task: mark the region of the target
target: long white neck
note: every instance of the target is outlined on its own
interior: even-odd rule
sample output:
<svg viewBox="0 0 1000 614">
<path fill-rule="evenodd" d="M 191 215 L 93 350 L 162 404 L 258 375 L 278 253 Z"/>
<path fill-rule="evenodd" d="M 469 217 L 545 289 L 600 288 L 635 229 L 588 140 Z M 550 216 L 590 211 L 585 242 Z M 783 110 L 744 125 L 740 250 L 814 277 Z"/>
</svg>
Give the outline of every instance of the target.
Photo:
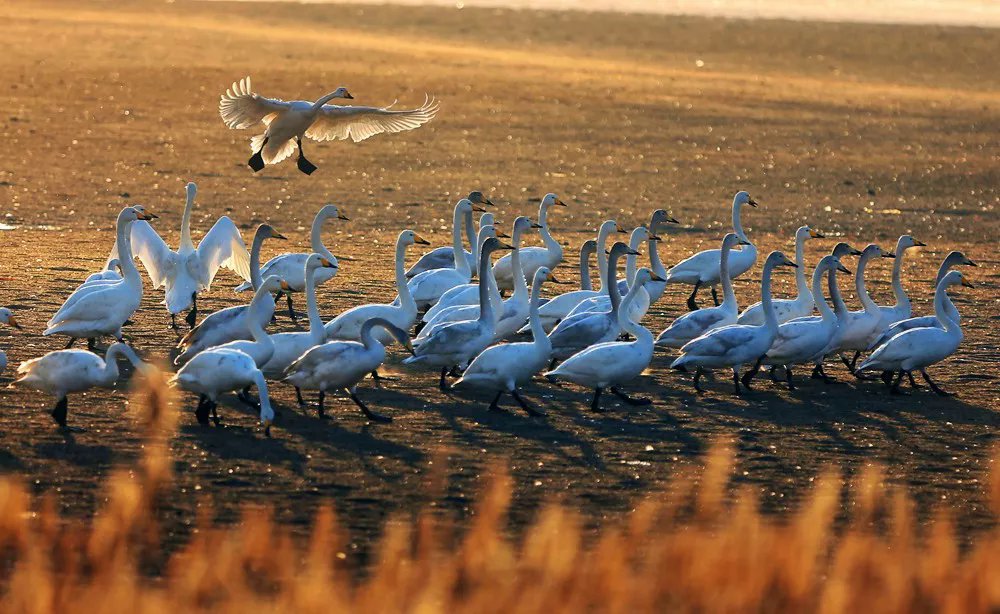
<svg viewBox="0 0 1000 614">
<path fill-rule="evenodd" d="M 400 307 L 405 313 L 412 314 L 416 314 L 417 310 L 417 306 L 408 287 L 407 280 L 405 273 L 405 266 L 406 244 L 401 240 L 397 240 L 395 256 L 395 281 L 400 302 Z"/>
<path fill-rule="evenodd" d="M 528 291 L 525 278 L 520 259 L 520 250 L 523 231 L 515 228 L 512 238 L 514 249 L 511 256 L 512 271 L 514 291 L 510 300 L 515 300 L 519 302 L 524 302 L 528 301 Z"/>
<path fill-rule="evenodd" d="M 479 322 L 487 322 L 494 323 L 494 311 L 490 294 L 490 281 L 495 285 L 495 280 L 490 261 L 490 251 L 483 248 L 480 258 L 480 271 L 482 271 L 479 281 L 478 288 L 480 313 Z"/>
<path fill-rule="evenodd" d="M 360 330 L 359 338 L 361 342 L 367 350 L 377 349 L 381 348 L 384 352 L 384 347 L 377 335 L 374 334 L 374 329 L 379 326 L 391 324 L 382 318 L 372 318 L 364 322 Z M 389 329 L 386 329 L 387 332 L 392 333 Z"/>
<path fill-rule="evenodd" d="M 260 402 L 260 419 L 262 423 L 269 420 L 273 420 L 274 416 L 274 412 L 270 401 L 268 388 L 264 377 L 261 371 L 257 370 L 254 374 L 254 380 L 258 390 L 258 394 Z"/>
<path fill-rule="evenodd" d="M 311 110 L 313 113 L 317 112 L 321 109 L 324 104 L 337 97 L 337 92 L 335 91 L 327 94 L 316 100 L 313 104 Z"/>
<path fill-rule="evenodd" d="M 584 246 L 581 250 L 580 257 L 579 271 L 580 275 L 580 289 L 586 291 L 592 291 L 593 287 L 590 273 L 589 258 L 592 252 Z"/>
<path fill-rule="evenodd" d="M 130 234 L 133 220 L 119 220 L 116 229 L 116 241 L 119 248 L 119 260 L 123 274 L 123 279 L 133 286 L 137 286 L 141 289 L 142 285 L 141 278 L 133 260 L 132 245 L 130 239 Z"/>
<path fill-rule="evenodd" d="M 274 345 L 273 341 L 261 325 L 260 321 L 266 318 L 256 317 L 264 309 L 267 302 L 266 300 L 271 298 L 270 293 L 262 287 L 257 290 L 254 297 L 249 307 L 249 315 L 246 319 L 247 326 L 250 331 L 256 345 L 264 351 L 269 348 L 273 349 Z M 312 328 L 312 319 L 310 316 L 310 325 Z"/>
<path fill-rule="evenodd" d="M 319 343 L 325 340 L 325 327 L 319 311 L 317 303 L 315 277 L 320 266 L 307 267 L 305 278 L 305 287 L 307 302 L 307 310 L 309 322 L 309 333 L 311 337 Z"/>
<path fill-rule="evenodd" d="M 179 249 L 179 253 L 186 253 L 193 252 L 195 248 L 193 242 L 191 234 L 191 218 L 194 200 L 196 193 L 196 187 L 194 183 L 188 183 L 186 187 L 186 202 L 181 224 L 181 231 Z"/>
<path fill-rule="evenodd" d="M 551 352 L 551 343 L 541 323 L 538 311 L 539 309 L 541 288 L 545 280 L 544 276 L 540 275 L 536 275 L 533 281 L 530 300 L 529 311 L 529 323 L 532 333 L 534 346 L 538 349 L 540 353 L 547 355 Z"/>
<path fill-rule="evenodd" d="M 638 256 L 634 254 L 629 254 L 626 259 L 626 281 L 629 288 L 634 284 L 637 271 L 637 262 Z M 642 227 L 635 229 L 630 236 L 629 246 L 633 251 L 638 252 L 642 238 Z"/>
<path fill-rule="evenodd" d="M 615 315 L 619 325 L 623 331 L 627 332 L 636 339 L 630 345 L 642 345 L 652 347 L 654 340 L 652 334 L 643 326 L 633 321 L 629 316 L 630 308 L 632 304 L 637 298 L 641 284 L 633 284 L 617 312 Z"/>
<path fill-rule="evenodd" d="M 724 300 L 722 306 L 723 308 L 731 310 L 736 309 L 737 303 L 729 270 L 729 261 L 732 250 L 724 245 L 720 257 L 720 275 L 722 283 Z"/>
<path fill-rule="evenodd" d="M 549 205 L 543 202 L 539 209 L 539 223 L 542 227 L 540 231 L 541 238 L 548 251 L 558 253 L 560 261 L 562 258 L 562 247 L 554 238 L 550 232 L 547 220 Z"/>
<path fill-rule="evenodd" d="M 958 313 L 947 292 L 948 284 L 943 281 L 937 285 L 935 293 L 935 314 L 938 320 L 949 334 L 961 336 L 963 334 L 957 317 Z"/>
<path fill-rule="evenodd" d="M 122 348 L 126 347 L 119 343 L 112 346 L 107 352 L 105 356 L 105 365 L 101 375 L 102 384 L 110 386 L 118 379 L 120 373 L 119 368 L 117 363 L 117 359 L 120 355 L 124 355 Z"/>
<path fill-rule="evenodd" d="M 460 208 L 456 207 L 453 219 L 453 256 L 455 269 L 466 276 L 471 278 L 471 270 L 464 251 L 461 229 L 462 217 L 462 212 Z"/>
<path fill-rule="evenodd" d="M 251 248 L 249 265 L 251 277 L 251 284 L 255 291 L 260 288 L 263 283 L 260 266 L 260 253 L 264 239 L 264 234 L 258 231 L 254 236 Z"/>
<path fill-rule="evenodd" d="M 879 308 L 870 295 L 867 290 L 864 278 L 864 274 L 868 261 L 875 256 L 875 252 L 868 252 L 863 254 L 859 260 L 855 278 L 856 293 L 863 306 L 866 313 L 874 314 L 879 312 Z"/>
<path fill-rule="evenodd" d="M 795 260 L 797 267 L 795 274 L 797 290 L 797 301 L 806 301 L 810 296 L 810 290 L 805 271 L 804 254 L 804 246 L 809 233 L 805 232 L 796 236 L 795 256 Z"/>
<path fill-rule="evenodd" d="M 602 224 L 597 237 L 597 258 L 598 274 L 602 290 L 606 291 L 608 286 L 607 272 L 608 268 L 607 241 L 609 236 L 616 228 L 616 223 L 608 221 Z"/>
<path fill-rule="evenodd" d="M 849 316 L 849 310 L 844 301 L 840 292 L 836 277 L 836 268 L 829 277 L 828 288 L 835 313 L 838 319 L 839 323 L 843 324 Z"/>
<path fill-rule="evenodd" d="M 733 231 L 741 240 L 750 242 L 744 232 L 741 221 L 741 212 L 742 206 L 734 200 L 732 211 L 732 215 Z"/>
<path fill-rule="evenodd" d="M 825 273 L 834 285 L 836 281 L 832 281 L 835 274 L 834 267 L 829 267 L 817 266 L 812 278 L 812 296 L 815 305 L 818 309 L 824 322 L 832 323 L 836 321 L 836 315 L 827 303 L 824 297 L 822 287 L 822 278 Z"/>
<path fill-rule="evenodd" d="M 666 269 L 662 262 L 658 253 L 658 247 L 659 241 L 655 241 L 651 239 L 648 242 L 649 258 L 652 272 L 659 277 L 664 278 L 666 277 L 667 273 Z M 656 229 L 651 229 L 652 233 L 656 234 Z"/>
<path fill-rule="evenodd" d="M 464 222 L 463 224 L 467 240 L 469 244 L 469 251 L 472 253 L 475 260 L 475 269 L 473 272 L 478 276 L 478 259 L 479 253 L 476 232 L 473 223 L 473 214 L 471 210 L 468 210 L 464 215 Z"/>
<path fill-rule="evenodd" d="M 892 286 L 897 308 L 910 309 L 910 301 L 902 286 L 901 279 L 901 274 L 905 251 L 898 242 L 897 244 L 895 260 L 892 273 Z"/>
<path fill-rule="evenodd" d="M 617 314 L 620 307 L 621 300 L 621 296 L 616 283 L 606 283 L 602 289 L 609 294 L 611 306 L 611 314 Z M 616 275 L 618 263 L 621 253 L 615 252 L 608 259 L 606 269 L 607 279 L 613 280 L 616 279 Z M 630 288 L 630 292 L 635 288 Z"/>
<path fill-rule="evenodd" d="M 312 251 L 325 257 L 329 260 L 335 258 L 324 244 L 322 237 L 323 223 L 333 215 L 333 211 L 321 210 L 315 217 L 312 223 L 310 237 L 310 242 Z"/>
<path fill-rule="evenodd" d="M 762 280 L 761 295 L 762 308 L 765 316 L 765 321 L 762 326 L 772 334 L 776 334 L 779 325 L 773 305 L 771 293 L 772 287 L 772 281 L 773 263 L 769 262 L 764 267 Z"/>
</svg>

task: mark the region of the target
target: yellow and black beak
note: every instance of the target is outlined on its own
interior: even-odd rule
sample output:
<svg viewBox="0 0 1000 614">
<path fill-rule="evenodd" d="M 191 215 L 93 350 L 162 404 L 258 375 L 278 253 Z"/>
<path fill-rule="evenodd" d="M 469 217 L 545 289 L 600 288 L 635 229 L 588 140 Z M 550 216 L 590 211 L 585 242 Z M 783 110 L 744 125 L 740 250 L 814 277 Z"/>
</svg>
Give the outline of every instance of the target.
<svg viewBox="0 0 1000 614">
<path fill-rule="evenodd" d="M 837 266 L 837 270 L 846 274 L 852 274 L 852 271 L 851 271 L 841 264 Z"/>
<path fill-rule="evenodd" d="M 14 328 L 19 330 L 23 330 L 22 326 L 16 321 L 15 317 L 11 316 L 8 319 L 8 325 Z"/>
<path fill-rule="evenodd" d="M 473 204 L 472 209 L 473 211 L 478 212 L 485 212 L 488 210 L 484 207 Z"/>
<path fill-rule="evenodd" d="M 655 273 L 652 273 L 650 277 L 651 281 L 660 282 L 665 282 L 666 280 L 660 276 Z"/>
<path fill-rule="evenodd" d="M 498 239 L 503 238 L 509 239 L 511 237 L 503 231 L 498 229 L 495 229 L 495 234 Z"/>
<path fill-rule="evenodd" d="M 415 244 L 426 245 L 430 245 L 430 242 L 425 239 L 421 236 L 415 233 L 414 234 L 414 242 Z"/>
<path fill-rule="evenodd" d="M 532 222 L 531 227 L 533 229 L 540 229 L 544 227 L 542 225 L 537 223 L 538 222 Z"/>
<path fill-rule="evenodd" d="M 975 285 L 973 284 L 969 281 L 963 276 L 962 278 L 961 285 L 965 287 L 971 288 L 975 288 Z"/>
<path fill-rule="evenodd" d="M 896 254 L 892 252 L 882 252 L 881 257 L 886 258 L 896 258 Z"/>
<path fill-rule="evenodd" d="M 283 279 L 280 283 L 280 288 L 284 291 L 290 291 L 291 289 L 290 285 L 285 281 Z"/>
<path fill-rule="evenodd" d="M 755 208 L 758 207 L 758 203 L 755 199 L 751 198 L 750 197 L 746 203 Z"/>
<path fill-rule="evenodd" d="M 914 245 L 918 247 L 922 247 L 927 245 L 924 242 L 914 239 Z"/>
<path fill-rule="evenodd" d="M 271 433 L 270 431 L 273 421 L 271 420 L 263 420 L 262 424 L 264 428 L 264 432 L 266 437 L 271 437 Z"/>
<path fill-rule="evenodd" d="M 809 233 L 809 234 L 811 238 L 825 238 L 825 235 L 819 231 L 811 229 L 810 228 Z"/>
<path fill-rule="evenodd" d="M 160 216 L 158 216 L 149 211 L 138 212 L 137 218 L 140 220 L 144 220 L 148 221 L 149 220 L 156 219 Z"/>
<path fill-rule="evenodd" d="M 753 245 L 751 244 L 753 243 L 748 240 L 744 239 L 740 239 L 738 242 L 738 245 L 748 246 Z"/>
<path fill-rule="evenodd" d="M 627 231 L 622 227 L 616 223 L 616 232 L 624 234 L 628 234 L 628 231 Z"/>
<path fill-rule="evenodd" d="M 332 263 L 331 261 L 323 257 L 320 258 L 321 265 L 322 267 L 331 268 L 337 268 L 337 264 Z"/>
<path fill-rule="evenodd" d="M 354 99 L 353 95 L 349 92 L 347 92 L 345 91 L 343 98 L 348 99 Z"/>
<path fill-rule="evenodd" d="M 273 231 L 271 237 L 272 238 L 274 239 L 287 240 L 287 237 L 276 231 Z"/>
<path fill-rule="evenodd" d="M 568 205 L 562 201 L 558 199 L 557 198 L 554 202 L 554 205 L 558 206 L 567 207 Z"/>
<path fill-rule="evenodd" d="M 667 223 L 680 224 L 680 222 L 673 217 L 667 217 L 664 221 Z"/>
<path fill-rule="evenodd" d="M 655 242 L 660 242 L 661 238 L 657 235 L 650 233 L 648 239 Z"/>
<path fill-rule="evenodd" d="M 510 250 L 514 250 L 515 249 L 513 245 L 505 243 L 499 243 L 499 245 L 498 249 Z"/>
<path fill-rule="evenodd" d="M 631 255 L 636 256 L 641 255 L 639 251 L 630 248 L 626 253 L 626 255 Z"/>
<path fill-rule="evenodd" d="M 350 221 L 350 218 L 346 216 L 347 215 L 343 213 L 339 211 L 337 217 L 338 219 L 346 221 Z"/>
</svg>

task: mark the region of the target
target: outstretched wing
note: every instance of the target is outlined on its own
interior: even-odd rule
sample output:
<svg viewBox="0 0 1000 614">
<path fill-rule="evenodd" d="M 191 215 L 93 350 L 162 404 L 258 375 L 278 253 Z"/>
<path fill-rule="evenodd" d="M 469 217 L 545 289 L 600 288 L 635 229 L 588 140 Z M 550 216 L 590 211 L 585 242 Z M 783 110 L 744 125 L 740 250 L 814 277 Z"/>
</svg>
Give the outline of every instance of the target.
<svg viewBox="0 0 1000 614">
<path fill-rule="evenodd" d="M 423 105 L 417 109 L 394 111 L 387 107 L 383 108 L 352 106 L 324 105 L 312 126 L 304 133 L 308 137 L 318 141 L 351 139 L 356 143 L 382 133 L 394 133 L 416 129 L 433 119 L 439 109 L 439 104 L 435 99 L 428 97 Z"/>
<path fill-rule="evenodd" d="M 130 237 L 133 257 L 139 257 L 147 271 L 155 289 L 164 284 L 175 264 L 174 254 L 152 227 L 145 221 L 140 220 L 132 223 Z M 119 247 L 116 241 L 108 258 L 108 263 L 119 258 Z"/>
<path fill-rule="evenodd" d="M 219 112 L 222 119 L 227 126 L 232 129 L 243 129 L 251 127 L 261 122 L 268 125 L 277 113 L 290 109 L 290 104 L 282 100 L 262 97 L 252 91 L 250 77 L 248 76 L 238 82 L 234 82 L 230 88 L 220 97 Z"/>
<path fill-rule="evenodd" d="M 246 280 L 250 280 L 249 256 L 243 239 L 237 227 L 229 217 L 223 216 L 218 220 L 204 237 L 197 248 L 199 259 L 207 273 L 207 285 L 210 285 L 220 267 L 224 267 L 234 271 Z"/>
</svg>

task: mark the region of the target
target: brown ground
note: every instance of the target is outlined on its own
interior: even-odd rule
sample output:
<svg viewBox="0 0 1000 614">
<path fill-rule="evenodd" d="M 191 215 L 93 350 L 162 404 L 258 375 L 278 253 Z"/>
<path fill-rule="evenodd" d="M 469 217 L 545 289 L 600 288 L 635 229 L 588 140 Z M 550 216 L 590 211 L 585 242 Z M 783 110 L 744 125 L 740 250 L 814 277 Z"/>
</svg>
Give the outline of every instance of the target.
<svg viewBox="0 0 1000 614">
<path fill-rule="evenodd" d="M 3 338 L 13 366 L 65 343 L 40 336 L 45 321 L 79 280 L 102 263 L 111 245 L 113 217 L 125 203 L 141 202 L 161 215 L 156 228 L 175 245 L 186 180 L 199 182 L 196 233 L 226 212 L 246 231 L 266 219 L 294 239 L 287 245 L 266 245 L 265 252 L 305 248 L 311 215 L 325 202 L 337 202 L 353 217 L 327 235 L 335 252 L 359 258 L 319 292 L 323 313 L 391 296 L 391 245 L 397 230 L 410 226 L 442 244 L 456 195 L 478 187 L 490 192 L 504 224 L 534 211 L 539 196 L 553 190 L 571 205 L 551 220 L 569 255 L 608 215 L 633 226 L 662 206 L 686 224 L 660 247 L 667 263 L 716 242 L 728 226 L 730 196 L 745 187 L 764 205 L 745 219 L 762 250 L 787 249 L 795 227 L 806 221 L 832 237 L 809 245 L 811 262 L 839 236 L 891 246 L 900 232 L 911 232 L 930 246 L 909 256 L 905 277 L 919 313 L 928 312 L 933 272 L 946 251 L 959 247 L 983 266 L 970 272 L 980 289 L 959 293 L 967 337 L 958 355 L 932 372 L 960 397 L 944 400 L 924 392 L 897 400 L 875 385 L 822 386 L 805 380 L 797 394 L 763 384 L 750 399 L 733 399 L 724 378 L 703 398 L 660 357 L 635 389 L 656 398 L 655 407 L 638 411 L 615 404 L 600 418 L 586 412 L 586 391 L 539 384 L 526 392 L 549 412 L 547 420 L 484 413 L 484 397 L 439 394 L 432 374 L 391 368 L 404 379 L 360 394 L 396 419 L 392 425 L 367 425 L 347 400 L 333 402 L 334 421 L 322 422 L 295 407 L 288 388 L 273 387 L 283 415 L 272 440 L 263 439 L 253 415 L 231 404 L 223 409 L 227 428 L 200 428 L 187 414 L 175 446 L 180 473 L 171 511 L 179 539 L 199 502 L 212 501 L 226 519 L 244 502 L 274 503 L 282 519 L 303 524 L 319 501 L 334 499 L 363 553 L 386 515 L 421 504 L 434 448 L 451 449 L 445 510 L 463 515 L 489 462 L 509 458 L 518 486 L 515 522 L 524 521 L 542 498 L 562 497 L 580 505 L 597 521 L 629 508 L 632 500 L 693 459 L 714 438 L 736 439 L 745 480 L 758 487 L 769 509 L 781 509 L 797 498 L 822 464 L 888 463 L 890 479 L 911 485 L 922 503 L 950 507 L 967 530 L 985 523 L 978 483 L 1000 422 L 997 362 L 1000 266 L 996 257 L 1000 140 L 1000 74 L 994 69 L 1000 32 L 992 30 L 709 20 L 694 18 L 437 9 L 206 3 L 140 5 L 20 0 L 0 5 L 4 26 L 1 184 L 11 231 L 0 233 L 0 303 L 14 308 L 27 330 Z M 228 132 L 217 116 L 217 99 L 227 84 L 249 73 L 265 95 L 309 98 L 346 83 L 361 104 L 418 104 L 428 91 L 443 100 L 439 118 L 420 131 L 353 144 L 312 144 L 309 156 L 321 169 L 307 178 L 289 162 L 254 176 L 244 165 L 250 133 Z M 85 515 L 100 497 L 100 475 L 137 454 L 139 428 L 124 391 L 72 398 L 71 420 L 88 431 L 68 439 L 54 430 L 41 395 L 3 390 L 0 466 L 24 475 L 40 490 L 57 490 L 63 507 Z M 129 333 L 137 349 L 163 357 L 174 339 L 158 292 L 149 289 Z M 685 289 L 675 289 L 651 310 L 647 323 L 656 331 L 681 312 Z M 228 290 L 238 280 L 225 273 L 200 305 L 211 310 L 242 301 Z M 879 265 L 871 276 L 880 301 L 888 298 L 888 267 Z M 758 269 L 736 288 L 743 304 L 754 299 Z M 574 280 L 575 255 L 560 275 Z M 836 364 L 830 370 L 844 381 L 852 379 Z"/>
</svg>

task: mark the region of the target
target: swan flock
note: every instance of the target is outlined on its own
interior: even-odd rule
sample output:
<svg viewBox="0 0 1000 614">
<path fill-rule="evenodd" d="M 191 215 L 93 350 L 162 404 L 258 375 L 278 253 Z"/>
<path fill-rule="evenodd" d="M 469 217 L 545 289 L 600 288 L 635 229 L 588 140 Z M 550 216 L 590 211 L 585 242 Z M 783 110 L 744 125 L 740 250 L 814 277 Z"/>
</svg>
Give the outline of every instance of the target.
<svg viewBox="0 0 1000 614">
<path fill-rule="evenodd" d="M 68 337 L 67 346 L 20 364 L 14 384 L 52 395 L 57 402 L 50 412 L 60 428 L 68 428 L 68 396 L 95 387 L 113 387 L 122 376 L 118 361 L 125 358 L 138 372 L 155 368 L 126 341 L 122 326 L 143 327 L 138 313 L 144 293 L 137 258 L 155 289 L 164 287 L 163 302 L 176 329 L 176 315 L 186 311 L 188 330 L 170 356 L 177 369 L 171 385 L 199 396 L 194 413 L 199 424 L 222 423 L 217 408 L 230 394 L 257 413 L 268 437 L 277 415 L 268 390 L 280 385 L 294 387 L 299 404 L 326 418 L 327 393 L 344 393 L 370 421 L 390 422 L 393 417 L 370 410 L 359 391 L 366 378 L 382 381 L 379 370 L 399 347 L 408 368 L 433 370 L 439 388 L 448 391 L 478 390 L 490 394 L 489 411 L 503 412 L 500 402 L 506 394 L 530 417 L 546 414 L 522 394 L 529 386 L 574 384 L 592 391 L 590 409 L 600 413 L 605 391 L 635 407 L 652 404 L 651 399 L 630 394 L 624 389 L 649 368 L 669 368 L 691 374 L 696 393 L 705 392 L 701 380 L 719 370 L 731 374 L 735 394 L 752 392 L 755 377 L 765 368 L 773 381 L 795 391 L 794 368 L 812 366 L 814 379 L 830 380 L 823 367 L 830 360 L 841 361 L 860 385 L 879 380 L 895 395 L 917 371 L 935 393 L 947 395 L 926 370 L 957 352 L 963 339 L 960 314 L 952 299 L 957 288 L 974 286 L 958 267 L 977 265 L 959 251 L 947 254 L 934 281 L 934 314 L 915 316 L 903 282 L 905 252 L 925 244 L 903 234 L 890 251 L 872 243 L 860 250 L 842 240 L 810 268 L 804 245 L 825 238 L 819 230 L 803 225 L 794 234 L 794 259 L 772 250 L 758 264 L 758 247 L 743 228 L 743 209 L 765 207 L 743 190 L 731 202 L 732 229 L 714 247 L 688 256 L 666 268 L 658 252 L 669 243 L 667 230 L 679 222 L 660 208 L 630 233 L 614 219 L 604 220 L 578 250 L 579 288 L 550 293 L 565 255 L 558 233 L 559 212 L 573 209 L 553 192 L 538 201 L 537 217 L 518 216 L 505 234 L 490 207 L 500 208 L 478 190 L 453 204 L 451 243 L 421 255 L 407 253 L 430 243 L 412 229 L 397 229 L 394 253 L 384 255 L 384 270 L 391 271 L 397 296 L 393 302 L 360 304 L 324 320 L 316 295 L 326 285 L 337 287 L 337 271 L 355 259 L 334 254 L 321 237 L 327 220 L 350 223 L 342 208 L 330 204 L 319 209 L 312 223 L 309 251 L 283 253 L 261 265 L 263 242 L 286 237 L 266 222 L 257 227 L 248 250 L 238 226 L 227 216 L 217 219 L 196 247 L 191 230 L 197 185 L 187 183 L 177 250 L 171 249 L 154 228 L 158 216 L 139 204 L 123 208 L 115 220 L 115 240 L 103 269 L 85 278 L 51 317 L 43 334 Z M 298 169 L 309 175 L 316 169 L 302 153 L 302 139 L 360 141 L 379 134 L 416 129 L 434 118 L 439 107 L 432 98 L 412 111 L 330 105 L 329 100 L 353 98 L 343 87 L 310 102 L 264 98 L 253 91 L 248 77 L 232 85 L 222 97 L 218 110 L 229 129 L 265 127 L 251 142 L 253 171 L 284 160 L 298 148 Z M 248 303 L 217 311 L 198 321 L 198 295 L 209 291 L 223 268 L 243 279 L 235 290 L 254 293 Z M 656 336 L 642 322 L 652 305 L 667 300 L 666 288 L 677 283 L 692 287 L 682 314 Z M 278 300 L 286 296 L 289 316 L 297 326 L 291 295 L 305 294 L 309 329 L 271 332 Z M 867 273 L 884 259 L 892 259 L 893 305 L 880 305 L 868 291 Z M 760 265 L 759 302 L 740 310 L 732 282 Z M 787 271 L 795 276 L 796 297 L 774 297 L 774 279 Z M 841 295 L 838 276 L 850 276 L 860 309 L 852 310 Z M 696 303 L 700 288 L 709 286 L 715 305 L 702 308 Z M 0 323 L 21 329 L 12 310 L 0 307 Z M 589 275 L 592 256 L 597 265 L 597 288 Z M 78 339 L 87 339 L 87 350 L 71 348 Z M 105 351 L 98 346 L 102 337 L 115 340 Z M 656 358 L 656 349 L 672 355 L 666 362 Z M 7 355 L 0 350 L 0 371 L 6 367 Z M 311 406 L 302 393 L 319 395 Z M 483 213 L 476 230 L 473 213 Z"/>
</svg>

